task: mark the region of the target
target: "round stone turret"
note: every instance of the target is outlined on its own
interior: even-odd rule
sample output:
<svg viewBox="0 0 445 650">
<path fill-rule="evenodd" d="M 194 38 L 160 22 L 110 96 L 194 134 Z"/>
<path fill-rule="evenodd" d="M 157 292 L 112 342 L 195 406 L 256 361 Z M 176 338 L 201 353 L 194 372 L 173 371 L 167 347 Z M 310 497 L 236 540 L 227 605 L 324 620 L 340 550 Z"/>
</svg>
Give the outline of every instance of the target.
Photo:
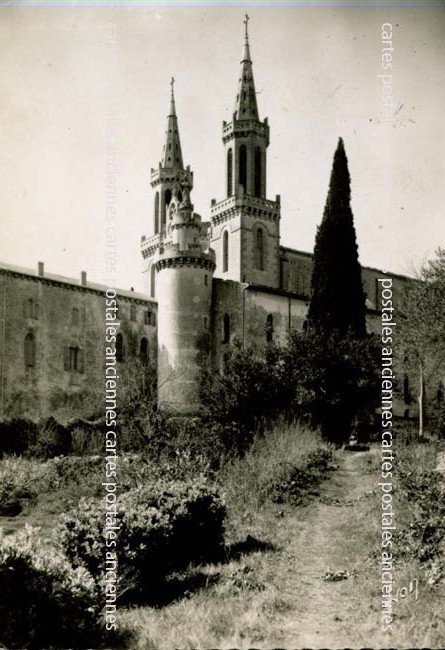
<svg viewBox="0 0 445 650">
<path fill-rule="evenodd" d="M 193 212 L 193 206 L 190 199 L 190 186 L 186 181 L 181 188 L 182 196 L 181 203 L 173 199 L 169 211 L 166 237 L 155 260 L 158 307 L 158 405 L 165 411 L 184 415 L 199 412 L 199 375 L 202 365 L 208 364 L 210 353 L 210 323 L 213 273 L 215 269 L 215 255 L 202 235 L 205 226 L 202 222 L 200 216 Z"/>
</svg>

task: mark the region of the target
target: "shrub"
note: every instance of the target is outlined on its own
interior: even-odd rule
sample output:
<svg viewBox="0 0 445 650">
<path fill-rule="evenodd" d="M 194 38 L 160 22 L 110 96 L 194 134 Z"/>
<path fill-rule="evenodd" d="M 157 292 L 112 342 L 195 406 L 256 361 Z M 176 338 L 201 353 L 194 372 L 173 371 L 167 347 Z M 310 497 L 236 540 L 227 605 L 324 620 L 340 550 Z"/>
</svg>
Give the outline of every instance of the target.
<svg viewBox="0 0 445 650">
<path fill-rule="evenodd" d="M 225 356 L 223 373 L 216 373 L 207 369 L 202 369 L 200 379 L 200 396 L 207 416 L 228 428 L 227 443 L 236 445 L 241 453 L 251 445 L 253 432 L 262 418 L 272 419 L 288 408 L 294 392 L 294 388 L 286 376 L 286 369 L 283 359 L 283 349 L 272 344 L 265 349 L 230 349 Z M 237 425 L 239 435 L 231 436 L 229 430 Z"/>
<path fill-rule="evenodd" d="M 252 446 L 242 458 L 235 459 L 223 468 L 218 479 L 223 486 L 229 502 L 236 511 L 245 512 L 247 502 L 249 506 L 249 511 L 253 512 L 269 501 L 280 502 L 289 501 L 293 503 L 299 502 L 308 489 L 314 486 L 325 478 L 325 473 L 329 466 L 332 455 L 332 446 L 325 442 L 317 432 L 312 431 L 298 423 L 288 423 L 279 420 L 261 436 L 256 436 Z"/>
<path fill-rule="evenodd" d="M 305 333 L 294 332 L 285 346 L 272 345 L 262 350 L 247 349 L 241 350 L 234 348 L 227 353 L 222 374 L 202 369 L 200 384 L 200 396 L 207 415 L 225 426 L 235 422 L 241 434 L 235 437 L 228 436 L 226 441 L 236 445 L 237 452 L 245 452 L 253 440 L 252 432 L 262 423 L 271 422 L 279 416 L 304 421 L 314 428 L 319 428 L 326 439 L 337 444 L 346 442 L 354 429 L 360 440 L 369 438 L 373 427 L 373 416 L 379 400 L 379 355 L 381 351 L 374 336 L 370 336 L 362 340 L 356 340 L 333 335 L 327 338 L 310 331 Z"/>
<path fill-rule="evenodd" d="M 11 420 L 0 422 L 0 457 L 6 454 L 14 454 L 19 455 L 25 452 L 29 446 L 34 445 L 37 435 L 38 428 L 37 424 L 30 420 L 16 418 Z"/>
<path fill-rule="evenodd" d="M 346 442 L 354 429 L 362 440 L 370 435 L 373 417 L 379 398 L 379 355 L 381 351 L 374 336 L 370 336 L 362 340 L 355 340 L 334 335 L 328 338 L 309 332 L 304 334 L 294 332 L 285 351 L 285 363 L 287 370 L 288 382 L 294 386 L 294 396 L 292 404 L 292 410 L 296 417 L 307 422 L 313 427 L 320 427 L 323 436 L 332 443 L 339 444 Z"/>
<path fill-rule="evenodd" d="M 191 563 L 195 564 L 218 558 L 223 546 L 225 507 L 220 497 L 202 481 L 184 483 L 162 480 L 149 486 L 132 490 L 118 497 L 116 505 L 116 525 L 120 527 L 116 544 L 119 580 L 117 596 L 122 597 L 126 592 L 137 591 L 152 592 L 171 572 L 184 569 Z M 88 569 L 99 583 L 103 580 L 106 568 L 105 559 L 106 541 L 104 535 L 105 509 L 102 501 L 82 498 L 77 509 L 72 514 L 64 516 L 56 530 L 56 540 L 74 567 L 82 566 Z"/>
<path fill-rule="evenodd" d="M 278 503 L 289 502 L 295 504 L 300 503 L 309 490 L 317 485 L 323 478 L 330 465 L 332 458 L 332 452 L 325 448 L 320 447 L 310 452 L 296 464 L 291 462 L 284 463 L 279 469 L 276 474 L 270 481 L 265 483 L 263 490 L 264 495 L 272 501 Z"/>
<path fill-rule="evenodd" d="M 53 417 L 49 417 L 47 421 L 41 425 L 38 431 L 36 440 L 34 445 L 28 449 L 28 455 L 46 459 L 52 458 L 56 456 L 69 454 L 72 450 L 71 434 L 69 430 L 59 423 Z"/>
<path fill-rule="evenodd" d="M 28 527 L 13 536 L 0 538 L 0 641 L 11 648 L 71 647 L 90 642 L 100 632 L 99 621 L 99 600 L 94 581 L 84 568 L 73 569 L 64 556 L 53 549 L 49 552 L 41 546 L 36 530 Z"/>
<path fill-rule="evenodd" d="M 421 561 L 429 561 L 441 556 L 445 557 L 445 489 L 443 483 L 438 480 L 437 472 L 432 470 L 428 471 L 416 470 L 410 466 L 406 467 L 402 465 L 398 471 L 398 489 L 400 498 L 411 504 L 413 515 L 408 528 L 399 533 L 399 547 L 401 554 L 417 557 Z"/>
<path fill-rule="evenodd" d="M 35 497 L 39 491 L 39 487 L 44 481 L 44 469 L 41 463 L 32 462 L 21 458 L 11 457 L 9 458 L 3 458 L 0 464 L 0 515 L 11 516 L 18 514 L 21 510 L 21 500 Z"/>
</svg>

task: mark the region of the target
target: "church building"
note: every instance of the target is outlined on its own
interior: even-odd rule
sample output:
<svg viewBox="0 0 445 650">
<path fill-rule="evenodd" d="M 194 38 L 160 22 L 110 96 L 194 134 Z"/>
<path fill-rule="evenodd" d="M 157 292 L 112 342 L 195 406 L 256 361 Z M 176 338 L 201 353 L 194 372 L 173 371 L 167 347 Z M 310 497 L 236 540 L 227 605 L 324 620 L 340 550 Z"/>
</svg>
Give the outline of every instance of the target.
<svg viewBox="0 0 445 650">
<path fill-rule="evenodd" d="M 197 381 L 200 364 L 209 363 L 218 371 L 229 346 L 264 346 L 285 341 L 290 331 L 304 329 L 310 297 L 312 254 L 280 245 L 281 195 L 267 196 L 267 152 L 271 134 L 267 117 L 260 119 L 246 22 L 238 85 L 232 116 L 222 124 L 222 143 L 225 155 L 224 169 L 215 171 L 225 176 L 225 195 L 213 200 L 204 219 L 194 211 L 192 196 L 194 173 L 184 163 L 172 81 L 164 149 L 158 166 L 151 170 L 152 201 L 151 234 L 140 239 L 145 293 L 116 289 L 120 329 L 116 343 L 117 364 L 123 368 L 135 359 L 149 360 L 156 364 L 159 407 L 180 414 L 199 412 Z M 31 417 L 90 415 L 103 398 L 103 374 L 105 363 L 105 286 L 89 282 L 83 271 L 79 281 L 46 273 L 42 262 L 36 272 L 0 263 L 0 418 Z M 367 324 L 369 331 L 380 331 L 379 270 L 362 267 L 362 280 L 367 299 Z M 396 408 L 400 414 L 411 415 L 412 398 L 407 378 Z M 402 299 L 410 279 L 393 273 L 394 295 Z"/>
</svg>

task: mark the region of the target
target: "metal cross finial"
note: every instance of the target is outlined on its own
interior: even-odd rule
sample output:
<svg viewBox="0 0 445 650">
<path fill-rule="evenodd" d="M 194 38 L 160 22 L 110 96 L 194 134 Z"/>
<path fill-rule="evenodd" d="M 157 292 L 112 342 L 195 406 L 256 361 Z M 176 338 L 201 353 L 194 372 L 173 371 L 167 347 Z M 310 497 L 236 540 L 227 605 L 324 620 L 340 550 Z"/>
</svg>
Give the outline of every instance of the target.
<svg viewBox="0 0 445 650">
<path fill-rule="evenodd" d="M 175 80 L 173 76 L 172 75 L 170 84 L 171 86 L 171 90 L 173 94 L 173 88 Z"/>
<path fill-rule="evenodd" d="M 250 19 L 249 15 L 246 12 L 245 16 L 245 20 L 243 21 L 245 25 L 245 32 L 246 40 L 248 37 L 248 22 Z"/>
</svg>

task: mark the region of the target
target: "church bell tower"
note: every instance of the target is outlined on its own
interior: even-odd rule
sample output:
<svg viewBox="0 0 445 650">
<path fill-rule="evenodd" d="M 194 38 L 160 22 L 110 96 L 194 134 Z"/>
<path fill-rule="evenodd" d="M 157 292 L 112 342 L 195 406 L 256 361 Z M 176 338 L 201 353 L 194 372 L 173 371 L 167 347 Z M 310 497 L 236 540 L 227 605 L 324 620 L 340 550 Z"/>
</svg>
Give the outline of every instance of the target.
<svg viewBox="0 0 445 650">
<path fill-rule="evenodd" d="M 267 175 L 267 150 L 269 143 L 269 127 L 267 117 L 262 122 L 259 117 L 248 35 L 248 18 L 246 14 L 244 44 L 238 86 L 231 122 L 223 122 L 222 138 L 225 149 L 225 198 L 218 202 L 213 199 L 211 209 L 212 233 L 211 247 L 216 251 L 216 277 L 272 287 L 279 287 L 279 240 L 280 196 L 273 201 L 266 199 Z"/>
</svg>

